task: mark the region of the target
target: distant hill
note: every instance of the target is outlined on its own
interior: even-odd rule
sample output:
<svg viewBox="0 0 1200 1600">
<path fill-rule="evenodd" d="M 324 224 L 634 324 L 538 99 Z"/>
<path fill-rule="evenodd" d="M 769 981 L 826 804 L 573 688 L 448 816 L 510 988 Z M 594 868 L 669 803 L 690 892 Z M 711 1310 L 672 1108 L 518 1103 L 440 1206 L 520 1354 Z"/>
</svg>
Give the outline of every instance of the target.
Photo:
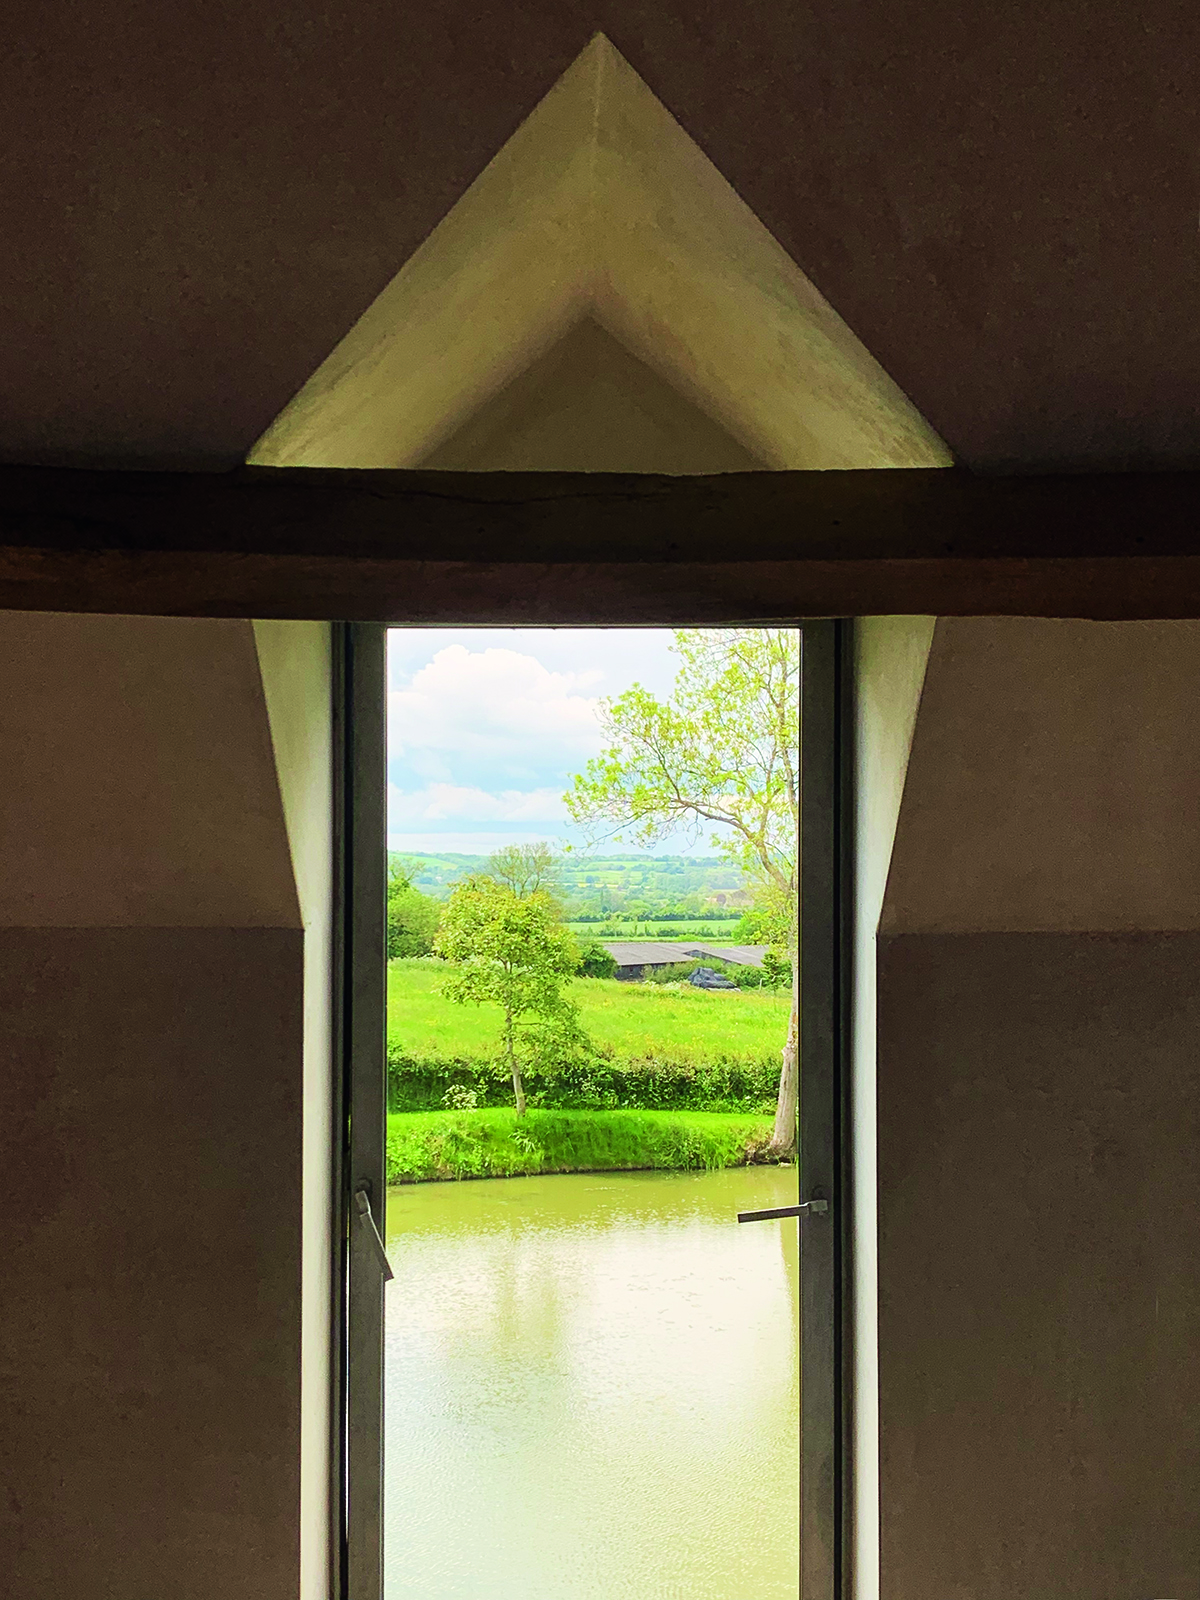
<svg viewBox="0 0 1200 1600">
<path fill-rule="evenodd" d="M 558 889 L 570 919 L 601 918 L 612 912 L 643 912 L 650 915 L 709 916 L 724 911 L 736 916 L 752 902 L 741 871 L 723 858 L 625 853 L 612 855 L 568 855 L 562 858 Z M 412 853 L 408 855 L 392 852 L 392 858 L 420 862 L 420 869 L 414 876 L 414 885 L 436 898 L 445 898 L 454 884 L 463 877 L 486 869 L 486 855 Z"/>
</svg>

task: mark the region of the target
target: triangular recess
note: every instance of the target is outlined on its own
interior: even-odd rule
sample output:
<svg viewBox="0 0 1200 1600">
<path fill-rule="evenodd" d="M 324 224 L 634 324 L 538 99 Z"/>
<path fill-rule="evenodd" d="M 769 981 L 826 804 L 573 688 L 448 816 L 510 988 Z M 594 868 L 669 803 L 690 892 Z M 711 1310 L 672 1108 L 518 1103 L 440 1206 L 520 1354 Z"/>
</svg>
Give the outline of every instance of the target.
<svg viewBox="0 0 1200 1600">
<path fill-rule="evenodd" d="M 950 453 L 924 419 L 609 41 L 598 34 L 260 439 L 248 460 L 264 465 L 358 467 L 548 465 L 542 384 L 570 364 L 572 381 L 580 381 L 579 352 L 587 352 L 587 380 L 643 372 L 648 407 L 671 433 L 662 385 L 705 416 L 693 448 L 664 451 L 666 471 L 931 466 L 950 465 Z M 577 467 L 576 459 L 555 459 L 557 468 Z"/>
</svg>

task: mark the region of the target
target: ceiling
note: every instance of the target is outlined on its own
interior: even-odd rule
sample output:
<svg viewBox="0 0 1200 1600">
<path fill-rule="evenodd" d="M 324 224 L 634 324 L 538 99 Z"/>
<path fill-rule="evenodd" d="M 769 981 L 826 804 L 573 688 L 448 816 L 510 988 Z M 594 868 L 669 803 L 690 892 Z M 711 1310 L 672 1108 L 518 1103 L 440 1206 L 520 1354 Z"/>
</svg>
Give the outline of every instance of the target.
<svg viewBox="0 0 1200 1600">
<path fill-rule="evenodd" d="M 639 4 L 528 0 L 518 8 L 445 0 L 428 9 L 364 0 L 318 11 L 312 0 L 176 5 L 47 0 L 27 10 L 0 66 L 0 302 L 4 314 L 0 455 L 10 461 L 227 467 L 240 460 L 600 28 L 961 460 L 978 467 L 1200 465 L 1200 95 L 1200 11 L 1191 0 L 1000 3 L 987 8 L 931 0 Z"/>
</svg>

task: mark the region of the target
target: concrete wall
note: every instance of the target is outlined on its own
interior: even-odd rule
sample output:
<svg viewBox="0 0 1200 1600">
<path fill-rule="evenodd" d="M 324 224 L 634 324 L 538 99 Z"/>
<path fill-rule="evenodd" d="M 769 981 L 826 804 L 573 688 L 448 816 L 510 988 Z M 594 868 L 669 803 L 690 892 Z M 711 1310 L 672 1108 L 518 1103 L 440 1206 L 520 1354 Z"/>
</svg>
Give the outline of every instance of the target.
<svg viewBox="0 0 1200 1600">
<path fill-rule="evenodd" d="M 1200 1594 L 1200 1526 L 1194 1507 L 1200 1460 L 1200 1299 L 1193 1266 L 1200 1221 L 1200 853 L 1198 849 L 1200 625 L 939 621 L 921 700 L 883 911 L 878 970 L 879 1353 L 882 1593 L 886 1600 L 1107 1600 Z"/>
<path fill-rule="evenodd" d="M 116 1600 L 264 1600 L 298 1593 L 301 1254 L 300 1249 L 303 936 L 252 631 L 247 623 L 0 615 L 0 816 L 6 869 L 0 877 L 0 1234 L 0 1587 L 23 1600 L 79 1595 Z"/>
</svg>

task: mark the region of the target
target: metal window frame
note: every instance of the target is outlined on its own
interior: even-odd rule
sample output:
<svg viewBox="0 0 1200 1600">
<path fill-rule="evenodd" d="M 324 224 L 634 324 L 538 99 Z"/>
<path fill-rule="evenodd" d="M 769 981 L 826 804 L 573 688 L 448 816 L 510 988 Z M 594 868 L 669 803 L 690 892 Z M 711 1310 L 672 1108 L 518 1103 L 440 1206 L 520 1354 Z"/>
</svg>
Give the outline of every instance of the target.
<svg viewBox="0 0 1200 1600">
<path fill-rule="evenodd" d="M 383 1578 L 383 1280 L 370 1232 L 355 1219 L 354 1192 L 364 1187 L 382 1225 L 385 1200 L 386 1038 L 386 625 L 338 624 L 335 636 L 335 820 L 337 904 L 335 917 L 336 1121 L 340 1136 L 334 1159 L 333 1513 L 331 1593 L 339 1600 L 381 1600 Z M 802 637 L 801 722 L 801 991 L 800 1174 L 806 1196 L 829 1199 L 829 1213 L 801 1220 L 801 1600 L 849 1600 L 849 1250 L 850 1246 L 849 1083 L 852 720 L 849 621 L 797 621 Z"/>
<path fill-rule="evenodd" d="M 334 643 L 335 939 L 334 975 L 336 1136 L 333 1207 L 333 1307 L 331 1497 L 331 1595 L 340 1600 L 379 1600 L 382 1585 L 383 1339 L 384 1282 L 371 1236 L 358 1218 L 353 1196 L 362 1189 L 381 1222 L 385 1201 L 386 1071 L 386 627 L 382 624 L 337 624 Z"/>
<path fill-rule="evenodd" d="M 849 1155 L 849 1067 L 852 929 L 852 624 L 843 620 L 802 624 L 801 729 L 800 962 L 801 966 L 800 1165 L 804 1197 L 828 1199 L 829 1212 L 801 1218 L 801 1600 L 849 1600 L 851 1585 L 849 1506 L 850 1354 L 850 1258 L 852 1203 Z"/>
</svg>

